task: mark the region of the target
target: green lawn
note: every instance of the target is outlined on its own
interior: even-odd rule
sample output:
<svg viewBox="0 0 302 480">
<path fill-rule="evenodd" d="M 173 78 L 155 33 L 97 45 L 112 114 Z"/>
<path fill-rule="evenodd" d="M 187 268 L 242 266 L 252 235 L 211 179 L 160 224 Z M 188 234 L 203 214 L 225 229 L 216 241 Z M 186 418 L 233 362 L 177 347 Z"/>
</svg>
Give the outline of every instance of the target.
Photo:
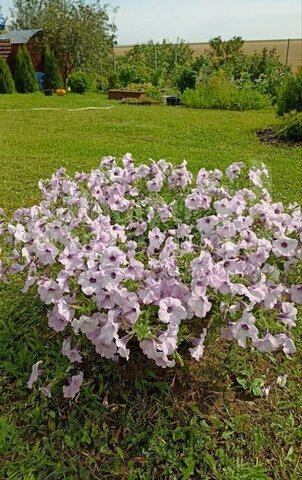
<svg viewBox="0 0 302 480">
<path fill-rule="evenodd" d="M 294 333 L 298 353 L 287 359 L 281 352 L 275 355 L 252 353 L 220 341 L 207 351 L 199 364 L 188 360 L 183 367 L 167 371 L 158 368 L 141 357 L 119 365 L 94 357 L 83 364 L 85 383 L 77 402 L 70 403 L 62 398 L 61 387 L 67 363 L 61 355 L 60 336 L 50 331 L 47 325 L 44 306 L 30 292 L 21 295 L 18 281 L 0 289 L 0 480 L 83 480 L 90 479 L 131 480 L 184 480 L 300 480 L 302 476 L 302 408 L 301 366 L 302 358 L 301 323 Z M 35 95 L 0 96 L 1 181 L 0 190 L 0 206 L 10 213 L 17 207 L 30 205 L 39 200 L 37 183 L 40 178 L 49 177 L 56 168 L 63 166 L 71 173 L 96 167 L 101 156 L 111 154 L 118 157 L 130 150 L 138 162 L 162 158 L 178 163 L 185 157 L 195 173 L 201 166 L 223 168 L 232 162 L 242 160 L 253 165 L 263 161 L 271 171 L 271 187 L 275 200 L 302 202 L 302 148 L 264 145 L 258 142 L 255 132 L 276 121 L 273 111 L 247 112 L 202 111 L 160 106 L 148 107 L 121 105 L 98 94 L 60 98 Z M 33 363 L 40 359 L 44 360 L 43 368 L 50 379 L 57 378 L 52 399 L 42 398 L 36 390 L 30 392 L 26 386 Z M 268 400 L 257 396 L 257 385 L 262 382 L 272 386 Z M 277 375 L 289 374 L 287 384 L 283 389 L 276 384 Z M 101 110 L 67 111 L 91 106 L 113 108 Z M 26 109 L 50 107 L 58 111 L 30 111 Z"/>
</svg>

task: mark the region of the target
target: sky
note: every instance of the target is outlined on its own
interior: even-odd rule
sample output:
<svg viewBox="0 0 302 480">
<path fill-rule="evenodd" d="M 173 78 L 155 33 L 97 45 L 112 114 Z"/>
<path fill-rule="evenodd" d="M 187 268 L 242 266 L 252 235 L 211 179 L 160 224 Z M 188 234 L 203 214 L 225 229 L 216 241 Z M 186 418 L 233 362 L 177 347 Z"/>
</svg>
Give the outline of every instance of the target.
<svg viewBox="0 0 302 480">
<path fill-rule="evenodd" d="M 228 39 L 234 36 L 240 36 L 245 40 L 302 38 L 302 0 L 110 0 L 103 3 L 108 3 L 113 7 L 118 7 L 118 12 L 113 16 L 117 27 L 117 39 L 119 45 L 128 45 L 145 42 L 149 40 L 160 41 L 164 38 L 173 42 L 179 38 L 189 42 L 202 42 L 219 35 L 224 39 Z M 0 0 L 4 16 L 9 16 L 9 9 L 12 5 L 12 0 Z"/>
</svg>

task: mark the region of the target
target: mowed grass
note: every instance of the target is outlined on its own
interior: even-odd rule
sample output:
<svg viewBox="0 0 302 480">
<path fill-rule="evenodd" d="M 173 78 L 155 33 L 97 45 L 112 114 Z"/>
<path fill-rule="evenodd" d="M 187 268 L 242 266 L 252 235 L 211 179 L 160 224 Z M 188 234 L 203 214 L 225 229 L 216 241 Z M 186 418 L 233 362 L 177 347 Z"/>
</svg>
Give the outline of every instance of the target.
<svg viewBox="0 0 302 480">
<path fill-rule="evenodd" d="M 78 399 L 70 403 L 62 398 L 61 386 L 65 381 L 67 363 L 61 355 L 61 337 L 48 329 L 45 308 L 32 292 L 20 294 L 20 284 L 17 280 L 0 288 L 0 480 L 80 480 L 101 479 L 124 480 L 184 480 L 300 480 L 302 476 L 302 462 L 301 311 L 298 326 L 294 331 L 297 353 L 288 359 L 281 352 L 274 355 L 245 351 L 220 340 L 208 347 L 200 363 L 187 359 L 183 365 L 168 371 L 157 368 L 137 353 L 128 363 L 123 361 L 118 364 L 103 360 L 92 353 L 83 363 L 85 382 Z M 302 150 L 294 147 L 265 145 L 258 142 L 255 132 L 276 120 L 273 111 L 247 112 L 200 111 L 181 108 L 129 106 L 111 102 L 97 93 L 83 96 L 70 95 L 64 98 L 29 95 L 0 96 L 1 179 L 0 190 L 0 205 L 8 213 L 20 206 L 28 206 L 39 200 L 38 179 L 49 177 L 56 168 L 63 166 L 71 173 L 96 167 L 101 156 L 110 154 L 119 157 L 129 150 L 139 162 L 162 158 L 178 163 L 185 157 L 195 173 L 200 167 L 223 168 L 233 161 L 243 160 L 254 166 L 263 160 L 271 171 L 271 190 L 276 200 L 302 202 Z M 42 398 L 36 387 L 31 393 L 26 386 L 33 362 L 44 360 L 43 383 L 54 382 L 52 399 Z M 268 400 L 260 396 L 263 384 L 272 386 Z M 285 387 L 277 386 L 277 376 L 287 374 L 288 378 Z M 67 111 L 91 107 L 114 107 L 106 110 Z M 56 111 L 25 111 L 29 108 L 56 108 Z"/>
<path fill-rule="evenodd" d="M 0 163 L 1 173 L 0 206 L 10 211 L 21 205 L 30 205 L 39 199 L 37 183 L 40 178 L 48 178 L 57 167 L 65 166 L 71 174 L 78 170 L 88 170 L 97 166 L 101 157 L 109 154 L 118 157 L 130 151 L 138 162 L 148 161 L 150 157 L 154 159 L 164 158 L 178 164 L 185 158 L 194 172 L 203 166 L 213 168 L 223 168 L 232 162 L 242 160 L 252 165 L 264 161 L 271 170 L 271 188 L 275 198 L 288 201 L 302 201 L 302 159 L 301 148 L 265 145 L 259 142 L 255 132 L 276 121 L 273 111 L 245 112 L 206 111 L 160 106 L 149 107 L 122 105 L 113 101 L 109 102 L 104 95 L 92 94 L 82 96 L 72 95 L 65 97 L 46 97 L 38 94 L 27 96 L 17 95 L 0 97 L 0 127 L 1 149 Z M 112 107 L 111 109 L 101 110 L 67 111 L 69 108 Z M 29 108 L 56 108 L 59 110 L 43 111 L 25 111 Z"/>
</svg>

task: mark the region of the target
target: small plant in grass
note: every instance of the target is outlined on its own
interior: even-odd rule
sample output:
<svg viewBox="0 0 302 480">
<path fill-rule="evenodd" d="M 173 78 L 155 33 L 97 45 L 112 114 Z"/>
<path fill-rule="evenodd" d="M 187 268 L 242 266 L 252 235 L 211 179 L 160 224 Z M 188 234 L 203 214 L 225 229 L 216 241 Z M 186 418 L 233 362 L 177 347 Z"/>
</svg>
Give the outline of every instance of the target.
<svg viewBox="0 0 302 480">
<path fill-rule="evenodd" d="M 33 93 L 39 90 L 39 88 L 34 68 L 29 54 L 27 48 L 24 46 L 19 48 L 16 59 L 15 74 L 15 86 L 18 93 Z"/>
<path fill-rule="evenodd" d="M 91 85 L 91 79 L 87 73 L 83 72 L 77 72 L 75 73 L 74 73 L 68 78 L 67 85 L 71 90 L 71 92 L 81 94 L 86 93 L 89 89 Z"/>
<path fill-rule="evenodd" d="M 45 56 L 44 79 L 44 89 L 52 89 L 54 90 L 63 88 L 63 83 L 59 68 L 58 63 L 54 54 L 48 46 L 45 51 Z"/>
<path fill-rule="evenodd" d="M 13 78 L 10 71 L 9 67 L 5 59 L 0 56 L 0 94 L 9 94 L 13 93 L 15 88 Z"/>
<path fill-rule="evenodd" d="M 63 389 L 65 398 L 72 398 L 79 392 L 84 374 L 78 367 L 88 353 L 87 344 L 91 343 L 100 356 L 116 360 L 137 354 L 137 347 L 160 367 L 173 367 L 188 354 L 198 362 L 220 334 L 227 341 L 236 340 L 240 347 L 266 352 L 274 352 L 280 349 L 288 356 L 296 351 L 290 330 L 295 327 L 302 303 L 301 265 L 302 237 L 302 218 L 300 206 L 273 202 L 265 186 L 268 173 L 264 165 L 249 169 L 241 162 L 230 165 L 225 171 L 201 169 L 195 178 L 187 168 L 185 161 L 177 167 L 163 160 L 146 165 L 136 165 L 131 155 L 126 153 L 120 165 L 113 157 L 105 157 L 98 168 L 87 174 L 77 172 L 72 179 L 61 168 L 47 181 L 39 183 L 43 200 L 33 208 L 21 208 L 16 211 L 12 220 L 2 221 L 1 232 L 12 252 L 2 260 L 1 278 L 8 280 L 12 274 L 26 276 L 23 292 L 32 289 L 48 307 L 48 323 L 63 339 L 62 353 L 69 359 L 74 370 Z M 30 389 L 42 372 L 42 360 L 33 365 L 28 385 Z M 50 386 L 40 388 L 45 395 L 50 395 Z"/>
</svg>

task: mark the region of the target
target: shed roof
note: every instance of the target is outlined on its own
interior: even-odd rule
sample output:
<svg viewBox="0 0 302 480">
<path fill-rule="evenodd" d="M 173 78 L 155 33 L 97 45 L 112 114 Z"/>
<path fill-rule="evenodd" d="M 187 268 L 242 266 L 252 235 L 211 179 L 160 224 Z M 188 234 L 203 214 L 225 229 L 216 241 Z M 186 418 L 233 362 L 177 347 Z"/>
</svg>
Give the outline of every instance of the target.
<svg viewBox="0 0 302 480">
<path fill-rule="evenodd" d="M 12 30 L 0 35 L 0 39 L 3 40 L 10 40 L 11 44 L 27 44 L 31 38 L 37 34 L 38 33 L 43 31 L 40 29 L 35 29 L 33 30 Z"/>
</svg>

